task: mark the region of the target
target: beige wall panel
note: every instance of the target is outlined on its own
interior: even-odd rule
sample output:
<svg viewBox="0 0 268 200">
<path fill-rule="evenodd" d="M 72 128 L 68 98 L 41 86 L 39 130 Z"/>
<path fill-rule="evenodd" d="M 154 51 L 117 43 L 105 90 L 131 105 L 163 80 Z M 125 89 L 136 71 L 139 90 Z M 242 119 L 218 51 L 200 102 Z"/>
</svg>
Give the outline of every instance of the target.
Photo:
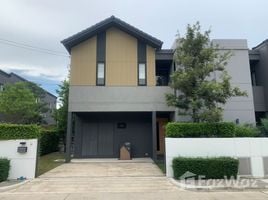
<svg viewBox="0 0 268 200">
<path fill-rule="evenodd" d="M 87 40 L 72 48 L 71 53 L 71 68 L 70 85 L 96 85 L 96 36 Z"/>
<path fill-rule="evenodd" d="M 155 49 L 147 45 L 147 53 L 146 51 L 147 57 L 147 85 L 150 86 L 154 86 L 156 85 L 155 74 Z"/>
<path fill-rule="evenodd" d="M 123 32 L 115 28 L 111 28 L 106 31 L 106 86 L 137 86 L 137 39 L 124 32 Z"/>
</svg>

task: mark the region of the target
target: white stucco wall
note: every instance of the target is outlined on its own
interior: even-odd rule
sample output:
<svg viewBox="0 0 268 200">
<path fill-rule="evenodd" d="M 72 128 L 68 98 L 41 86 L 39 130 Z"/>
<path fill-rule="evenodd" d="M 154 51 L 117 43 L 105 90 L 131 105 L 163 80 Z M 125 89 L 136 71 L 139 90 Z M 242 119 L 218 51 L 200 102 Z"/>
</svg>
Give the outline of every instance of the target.
<svg viewBox="0 0 268 200">
<path fill-rule="evenodd" d="M 16 179 L 20 177 L 25 177 L 28 179 L 33 179 L 35 176 L 36 167 L 37 149 L 37 139 L 29 139 L 27 140 L 1 140 L 0 143 L 0 157 L 2 158 L 6 158 L 10 160 L 10 165 L 11 165 L 8 179 Z M 27 149 L 27 153 L 18 153 L 17 151 L 17 147 L 20 146 L 20 142 L 26 142 Z"/>
<path fill-rule="evenodd" d="M 166 165 L 167 169 L 166 173 L 167 177 L 173 177 L 172 162 L 174 158 L 179 156 L 188 157 L 211 157 L 228 156 L 236 158 L 241 158 L 250 157 L 250 161 L 252 173 L 252 176 L 257 177 L 264 177 L 264 172 L 263 157 L 268 157 L 268 138 L 165 138 L 166 156 Z"/>
</svg>

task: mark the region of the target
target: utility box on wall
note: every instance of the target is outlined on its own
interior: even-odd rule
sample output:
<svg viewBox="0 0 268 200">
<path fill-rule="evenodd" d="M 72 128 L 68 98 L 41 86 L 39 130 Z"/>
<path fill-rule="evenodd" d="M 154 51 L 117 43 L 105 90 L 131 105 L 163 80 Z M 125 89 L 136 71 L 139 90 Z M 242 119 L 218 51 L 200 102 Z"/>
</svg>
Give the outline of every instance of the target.
<svg viewBox="0 0 268 200">
<path fill-rule="evenodd" d="M 22 153 L 22 154 L 27 152 L 27 149 L 26 142 L 20 142 L 20 146 L 18 146 L 17 151 L 18 153 Z"/>
<path fill-rule="evenodd" d="M 31 179 L 35 178 L 36 168 L 37 151 L 38 145 L 38 140 L 36 139 L 28 139 L 24 140 L 0 140 L 0 157 L 2 157 L 6 158 L 10 160 L 10 168 L 9 175 L 8 179 L 16 179 L 21 177 L 25 177 L 27 179 Z"/>
</svg>

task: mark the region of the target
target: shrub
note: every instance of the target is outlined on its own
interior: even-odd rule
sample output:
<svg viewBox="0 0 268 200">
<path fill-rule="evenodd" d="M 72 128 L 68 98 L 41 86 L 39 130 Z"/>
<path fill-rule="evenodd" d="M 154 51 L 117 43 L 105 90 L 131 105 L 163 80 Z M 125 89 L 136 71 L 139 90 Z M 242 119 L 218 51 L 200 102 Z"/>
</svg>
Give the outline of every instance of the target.
<svg viewBox="0 0 268 200">
<path fill-rule="evenodd" d="M 238 137 L 255 137 L 260 135 L 260 131 L 255 127 L 247 126 L 243 125 L 239 125 L 235 127 L 235 136 Z"/>
<path fill-rule="evenodd" d="M 176 138 L 181 137 L 234 137 L 234 131 L 235 127 L 234 123 L 227 122 L 213 123 L 185 123 L 171 122 L 166 125 L 166 136 L 168 137 L 172 137 Z"/>
<path fill-rule="evenodd" d="M 219 123 L 215 123 L 215 124 L 217 128 L 217 135 L 215 136 L 222 137 L 235 137 L 235 124 L 230 122 L 223 122 Z"/>
<path fill-rule="evenodd" d="M 19 139 L 31 139 L 40 137 L 40 128 L 36 125 L 27 125 L 9 124 L 0 124 L 0 140 L 4 140 Z"/>
<path fill-rule="evenodd" d="M 268 134 L 268 119 L 266 118 L 262 118 L 261 121 L 259 128 L 261 133 L 259 133 L 263 136 L 266 136 L 267 138 Z"/>
<path fill-rule="evenodd" d="M 229 178 L 234 177 L 236 178 L 238 171 L 238 160 L 230 157 L 226 157 L 204 158 L 198 157 L 196 158 L 182 157 L 178 157 L 173 159 L 173 163 L 172 165 L 174 174 L 174 178 L 178 179 L 187 172 L 190 172 L 196 175 L 195 178 L 198 178 L 198 176 L 206 176 L 202 178 L 209 179 L 221 179 L 226 177 Z"/>
<path fill-rule="evenodd" d="M 58 151 L 59 137 L 58 133 L 55 129 L 51 129 L 45 130 L 44 128 L 41 132 L 40 145 L 40 155 L 43 155 L 57 151 Z"/>
<path fill-rule="evenodd" d="M 0 182 L 4 181 L 8 178 L 10 166 L 10 160 L 4 158 L 0 158 Z"/>
</svg>

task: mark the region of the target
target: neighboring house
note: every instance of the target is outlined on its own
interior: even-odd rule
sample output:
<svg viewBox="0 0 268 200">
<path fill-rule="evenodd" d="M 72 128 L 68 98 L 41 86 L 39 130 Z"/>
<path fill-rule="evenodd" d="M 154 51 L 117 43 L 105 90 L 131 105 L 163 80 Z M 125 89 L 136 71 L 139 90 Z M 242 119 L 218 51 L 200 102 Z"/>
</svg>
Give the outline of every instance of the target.
<svg viewBox="0 0 268 200">
<path fill-rule="evenodd" d="M 251 77 L 253 88 L 254 100 L 256 119 L 257 122 L 260 122 L 260 119 L 266 117 L 268 112 L 268 81 L 267 77 L 268 73 L 268 40 L 265 40 L 251 50 L 249 52 L 250 63 Z"/>
<path fill-rule="evenodd" d="M 56 108 L 56 105 L 57 97 L 54 95 L 46 91 L 43 92 L 45 92 L 45 96 L 41 99 L 44 103 L 46 103 L 49 110 L 48 111 L 48 112 L 43 114 L 44 116 L 44 120 L 46 124 L 51 125 L 56 123 L 53 117 L 52 116 L 53 110 L 57 109 Z M 3 86 L 8 83 L 13 84 L 11 83 L 22 82 L 30 82 L 14 73 L 7 73 L 1 70 L 0 71 L 0 91 L 3 90 Z"/>
<path fill-rule="evenodd" d="M 173 62 L 173 49 L 161 49 L 162 45 L 161 41 L 124 22 L 113 16 L 101 22 L 62 41 L 71 56 L 68 126 L 67 143 L 67 162 L 72 154 L 77 158 L 87 157 L 118 157 L 120 147 L 126 142 L 131 142 L 132 157 L 144 157 L 148 156 L 156 159 L 158 155 L 164 155 L 164 125 L 169 121 L 180 120 L 175 108 L 166 106 L 165 93 L 175 92 L 168 85 L 170 75 L 176 68 Z M 223 51 L 227 49 L 232 50 L 234 54 L 227 67 L 230 74 L 233 78 L 232 83 L 240 87 L 248 92 L 248 97 L 233 97 L 225 107 L 224 117 L 226 121 L 255 123 L 254 111 L 247 44 L 246 40 L 215 40 L 221 47 Z M 70 147 L 72 135 L 74 142 L 74 148 Z"/>
</svg>

